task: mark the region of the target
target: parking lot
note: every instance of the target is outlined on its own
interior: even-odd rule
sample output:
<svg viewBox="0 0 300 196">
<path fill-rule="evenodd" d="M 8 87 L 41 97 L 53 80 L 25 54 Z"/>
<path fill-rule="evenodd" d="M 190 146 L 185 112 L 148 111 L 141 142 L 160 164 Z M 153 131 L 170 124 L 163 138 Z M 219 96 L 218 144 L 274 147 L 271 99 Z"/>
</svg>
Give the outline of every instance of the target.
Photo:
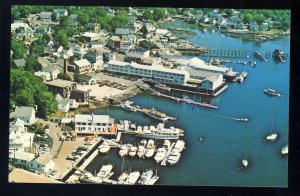
<svg viewBox="0 0 300 196">
<path fill-rule="evenodd" d="M 124 91 L 122 90 L 110 87 L 103 85 L 105 86 L 99 86 L 99 84 L 95 84 L 97 85 L 77 85 L 77 89 L 79 90 L 86 91 L 90 90 L 90 96 L 96 97 L 94 98 L 97 100 L 102 101 L 104 97 L 114 96 L 122 93 Z"/>
</svg>

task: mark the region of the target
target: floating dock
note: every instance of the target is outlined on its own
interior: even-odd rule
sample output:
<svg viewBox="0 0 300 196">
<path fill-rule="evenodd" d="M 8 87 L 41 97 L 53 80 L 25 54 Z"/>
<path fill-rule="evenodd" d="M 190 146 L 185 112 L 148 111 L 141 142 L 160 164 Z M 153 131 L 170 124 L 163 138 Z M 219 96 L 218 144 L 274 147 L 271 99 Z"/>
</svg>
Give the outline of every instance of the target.
<svg viewBox="0 0 300 196">
<path fill-rule="evenodd" d="M 205 107 L 214 109 L 218 109 L 218 107 L 207 103 L 196 102 L 196 101 L 185 99 L 175 97 L 167 95 L 157 92 L 155 92 L 151 93 L 151 94 L 162 97 L 168 98 L 174 100 L 178 102 L 180 101 L 195 105 L 200 105 L 198 106 Z M 224 89 L 225 90 L 228 86 Z M 221 93 L 220 91 L 219 93 Z"/>
<path fill-rule="evenodd" d="M 225 86 L 215 93 L 212 95 L 215 97 L 222 93 L 224 91 L 228 88 L 228 85 L 225 85 Z"/>
</svg>

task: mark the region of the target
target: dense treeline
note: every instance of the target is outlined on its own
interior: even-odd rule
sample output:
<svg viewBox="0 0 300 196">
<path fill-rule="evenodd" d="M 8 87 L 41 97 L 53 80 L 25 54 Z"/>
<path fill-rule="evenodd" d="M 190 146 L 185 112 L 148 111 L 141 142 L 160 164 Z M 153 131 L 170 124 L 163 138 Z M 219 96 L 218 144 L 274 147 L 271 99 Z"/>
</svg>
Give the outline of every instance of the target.
<svg viewBox="0 0 300 196">
<path fill-rule="evenodd" d="M 48 87 L 43 83 L 42 79 L 34 75 L 28 71 L 23 70 L 19 69 L 11 69 L 10 74 L 10 106 L 11 110 L 14 105 L 27 106 L 31 106 L 38 105 L 38 116 L 44 117 L 50 115 L 57 110 L 57 104 L 54 95 L 48 91 Z"/>
</svg>

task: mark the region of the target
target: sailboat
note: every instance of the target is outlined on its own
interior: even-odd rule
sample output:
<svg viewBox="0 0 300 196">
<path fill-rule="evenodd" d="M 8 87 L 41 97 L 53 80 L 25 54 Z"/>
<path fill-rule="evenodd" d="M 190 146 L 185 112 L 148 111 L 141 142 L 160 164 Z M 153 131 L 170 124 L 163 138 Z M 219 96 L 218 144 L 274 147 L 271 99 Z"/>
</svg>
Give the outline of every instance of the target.
<svg viewBox="0 0 300 196">
<path fill-rule="evenodd" d="M 247 151 L 246 153 L 246 157 L 242 160 L 242 164 L 244 168 L 248 167 L 248 162 L 247 155 Z"/>
<path fill-rule="evenodd" d="M 273 133 L 274 118 L 273 116 L 272 128 L 271 129 L 271 134 L 266 137 L 266 140 L 269 141 L 275 141 L 276 140 L 278 135 L 276 134 L 278 133 Z"/>
</svg>

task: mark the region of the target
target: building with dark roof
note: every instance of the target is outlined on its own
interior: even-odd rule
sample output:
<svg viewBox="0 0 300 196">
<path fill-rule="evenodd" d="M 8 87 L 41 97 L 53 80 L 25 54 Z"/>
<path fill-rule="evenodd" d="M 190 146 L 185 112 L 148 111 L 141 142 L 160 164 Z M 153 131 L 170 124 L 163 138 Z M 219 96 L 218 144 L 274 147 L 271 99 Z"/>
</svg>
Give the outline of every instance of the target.
<svg viewBox="0 0 300 196">
<path fill-rule="evenodd" d="M 48 87 L 50 91 L 51 91 L 55 94 L 59 94 L 64 98 L 69 97 L 71 91 L 77 88 L 76 83 L 77 82 L 74 82 L 66 80 L 57 79 L 49 82 L 45 82 L 45 83 Z"/>
</svg>

